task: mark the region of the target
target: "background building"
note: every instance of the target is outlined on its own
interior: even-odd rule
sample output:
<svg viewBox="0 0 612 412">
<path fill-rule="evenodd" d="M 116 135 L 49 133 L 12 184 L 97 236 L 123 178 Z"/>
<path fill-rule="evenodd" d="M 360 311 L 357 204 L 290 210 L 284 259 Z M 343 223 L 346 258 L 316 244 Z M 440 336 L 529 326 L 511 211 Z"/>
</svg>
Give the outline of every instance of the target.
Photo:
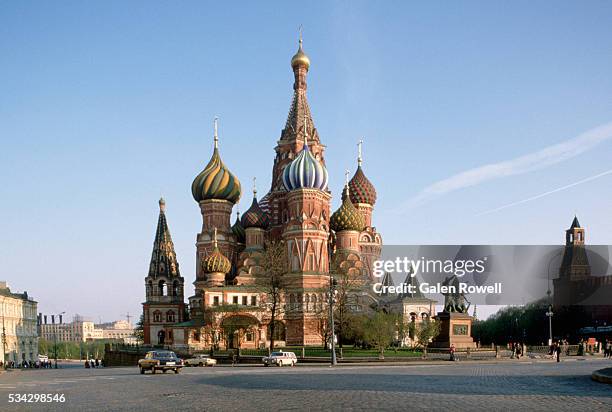
<svg viewBox="0 0 612 412">
<path fill-rule="evenodd" d="M 51 342 L 85 342 L 104 339 L 108 339 L 121 340 L 127 343 L 132 343 L 133 337 L 134 329 L 129 322 L 123 320 L 99 324 L 94 324 L 94 322 L 86 319 L 79 315 L 75 315 L 72 322 L 67 323 L 63 323 L 63 317 L 58 315 L 58 323 L 55 323 L 55 315 L 47 315 L 39 314 L 39 329 L 40 337 Z M 51 323 L 47 322 L 51 319 Z"/>
<path fill-rule="evenodd" d="M 119 320 L 119 321 L 97 324 L 95 326 L 94 330 L 97 333 L 101 333 L 101 339 L 108 340 L 120 340 L 126 343 L 136 343 L 136 339 L 134 335 L 134 328 L 131 323 L 125 320 Z"/>
<path fill-rule="evenodd" d="M 0 282 L 0 308 L 1 328 L 0 333 L 2 348 L 0 351 L 0 361 L 5 362 L 12 361 L 16 363 L 20 363 L 24 361 L 36 361 L 38 356 L 38 335 L 36 325 L 37 302 L 30 298 L 25 291 L 21 294 L 11 292 L 5 281 Z"/>
</svg>

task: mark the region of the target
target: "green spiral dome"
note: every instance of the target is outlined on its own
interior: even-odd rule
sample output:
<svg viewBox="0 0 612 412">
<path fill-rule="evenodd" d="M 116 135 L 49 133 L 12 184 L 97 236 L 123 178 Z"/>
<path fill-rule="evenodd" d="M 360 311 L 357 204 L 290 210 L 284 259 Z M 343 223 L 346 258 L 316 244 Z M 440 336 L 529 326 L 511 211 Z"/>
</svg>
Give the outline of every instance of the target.
<svg viewBox="0 0 612 412">
<path fill-rule="evenodd" d="M 209 162 L 205 168 L 194 180 L 192 184 L 192 194 L 196 202 L 212 199 L 219 200 L 226 200 L 235 204 L 240 198 L 241 194 L 241 186 L 237 177 L 232 174 L 222 161 L 217 147 L 215 147 L 213 154 Z"/>
</svg>

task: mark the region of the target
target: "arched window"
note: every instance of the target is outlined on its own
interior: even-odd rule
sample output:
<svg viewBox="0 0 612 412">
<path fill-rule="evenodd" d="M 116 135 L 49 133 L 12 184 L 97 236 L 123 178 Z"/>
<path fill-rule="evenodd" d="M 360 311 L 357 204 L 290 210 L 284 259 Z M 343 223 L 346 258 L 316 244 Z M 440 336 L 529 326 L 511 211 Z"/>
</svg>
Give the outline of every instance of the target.
<svg viewBox="0 0 612 412">
<path fill-rule="evenodd" d="M 153 289 L 153 283 L 150 279 L 147 285 L 147 289 L 148 287 L 147 293 L 148 295 L 152 295 L 154 294 Z"/>
<path fill-rule="evenodd" d="M 160 280 L 158 284 L 159 297 L 160 296 L 167 296 L 167 285 L 165 281 L 166 280 Z"/>
<path fill-rule="evenodd" d="M 176 279 L 173 283 L 173 288 L 172 292 L 173 296 L 178 296 L 179 294 L 179 288 L 180 286 L 178 281 Z"/>
<path fill-rule="evenodd" d="M 166 337 L 165 331 L 161 330 L 158 333 L 158 344 L 164 344 L 165 342 L 165 335 Z"/>
<path fill-rule="evenodd" d="M 175 313 L 172 311 L 168 311 L 166 314 L 166 321 L 169 322 L 175 322 Z"/>
<path fill-rule="evenodd" d="M 153 314 L 153 321 L 156 322 L 161 322 L 162 320 L 162 313 L 159 311 L 155 311 Z"/>
<path fill-rule="evenodd" d="M 305 297 L 304 301 L 305 305 L 305 310 L 308 311 L 310 310 L 310 295 L 306 294 Z"/>
</svg>

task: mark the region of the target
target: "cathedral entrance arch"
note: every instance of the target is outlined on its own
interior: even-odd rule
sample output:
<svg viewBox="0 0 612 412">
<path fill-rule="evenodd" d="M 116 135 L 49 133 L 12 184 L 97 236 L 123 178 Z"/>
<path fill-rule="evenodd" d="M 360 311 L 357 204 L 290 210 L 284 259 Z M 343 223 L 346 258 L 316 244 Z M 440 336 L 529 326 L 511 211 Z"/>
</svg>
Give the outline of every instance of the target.
<svg viewBox="0 0 612 412">
<path fill-rule="evenodd" d="M 225 341 L 225 345 L 227 349 L 252 348 L 257 348 L 259 344 L 259 333 L 260 325 L 258 320 L 252 316 L 244 314 L 238 314 L 225 317 L 221 322 L 221 328 L 223 332 L 223 337 Z"/>
</svg>

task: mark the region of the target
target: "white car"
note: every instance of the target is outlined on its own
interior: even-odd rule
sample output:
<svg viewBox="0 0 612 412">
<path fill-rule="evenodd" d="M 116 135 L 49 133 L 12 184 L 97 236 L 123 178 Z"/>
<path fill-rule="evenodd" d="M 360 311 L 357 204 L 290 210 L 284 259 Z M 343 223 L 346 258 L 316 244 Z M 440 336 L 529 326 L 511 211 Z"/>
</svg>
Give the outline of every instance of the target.
<svg viewBox="0 0 612 412">
<path fill-rule="evenodd" d="M 297 358 L 294 352 L 286 352 L 280 351 L 278 352 L 272 352 L 270 356 L 265 357 L 262 359 L 264 366 L 268 366 L 275 365 L 280 367 L 285 366 L 295 366 L 297 363 Z"/>
<path fill-rule="evenodd" d="M 205 354 L 198 354 L 200 355 L 196 355 L 192 358 L 191 358 L 184 360 L 184 365 L 187 366 L 214 366 L 217 364 L 217 360 Z"/>
</svg>

